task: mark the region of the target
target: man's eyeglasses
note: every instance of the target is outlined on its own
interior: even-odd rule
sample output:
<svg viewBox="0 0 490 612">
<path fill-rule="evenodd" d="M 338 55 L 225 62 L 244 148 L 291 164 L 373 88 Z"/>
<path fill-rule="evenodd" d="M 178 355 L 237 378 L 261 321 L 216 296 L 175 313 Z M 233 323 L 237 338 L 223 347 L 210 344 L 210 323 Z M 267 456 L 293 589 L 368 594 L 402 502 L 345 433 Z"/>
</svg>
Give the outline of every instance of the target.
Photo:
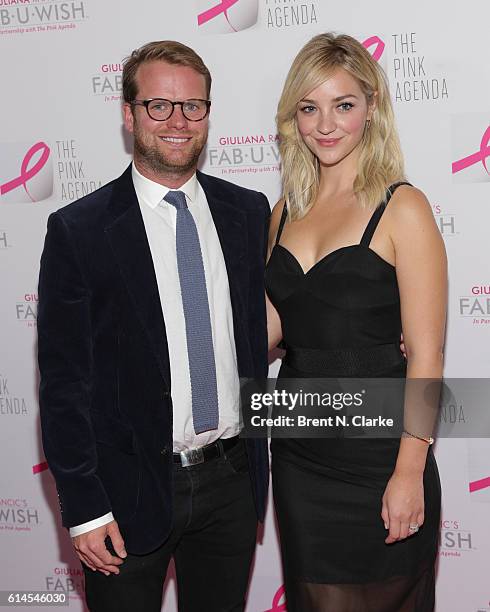
<svg viewBox="0 0 490 612">
<path fill-rule="evenodd" d="M 195 99 L 191 99 L 183 101 L 172 101 L 160 98 L 155 98 L 144 100 L 133 100 L 130 105 L 140 105 L 145 107 L 150 118 L 156 121 L 164 121 L 169 119 L 173 113 L 176 106 L 180 106 L 183 114 L 186 119 L 190 121 L 201 121 L 208 115 L 211 103 L 211 100 Z"/>
</svg>

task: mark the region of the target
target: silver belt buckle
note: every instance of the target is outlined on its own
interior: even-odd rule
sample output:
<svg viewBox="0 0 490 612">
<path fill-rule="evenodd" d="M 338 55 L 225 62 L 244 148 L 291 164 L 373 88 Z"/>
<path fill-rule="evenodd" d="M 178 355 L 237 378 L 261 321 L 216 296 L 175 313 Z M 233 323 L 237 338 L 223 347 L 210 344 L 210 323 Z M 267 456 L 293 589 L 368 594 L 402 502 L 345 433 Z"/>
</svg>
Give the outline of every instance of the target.
<svg viewBox="0 0 490 612">
<path fill-rule="evenodd" d="M 202 447 L 195 449 L 191 449 L 185 450 L 180 452 L 181 463 L 182 467 L 188 467 L 194 465 L 199 464 L 204 462 L 204 457 L 203 448 Z"/>
</svg>

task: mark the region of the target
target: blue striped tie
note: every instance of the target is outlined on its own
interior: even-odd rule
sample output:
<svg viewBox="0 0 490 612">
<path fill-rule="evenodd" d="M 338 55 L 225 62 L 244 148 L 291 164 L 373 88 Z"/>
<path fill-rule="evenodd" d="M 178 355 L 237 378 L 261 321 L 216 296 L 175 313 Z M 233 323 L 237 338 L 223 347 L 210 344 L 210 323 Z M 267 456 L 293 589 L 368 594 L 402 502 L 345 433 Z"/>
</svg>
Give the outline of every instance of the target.
<svg viewBox="0 0 490 612">
<path fill-rule="evenodd" d="M 208 298 L 204 268 L 198 233 L 192 214 L 188 209 L 184 192 L 180 191 L 170 191 L 163 199 L 177 209 L 176 228 L 176 253 L 185 322 L 192 397 L 192 409 L 194 429 L 196 434 L 217 428 L 219 419 L 215 360 Z"/>
</svg>

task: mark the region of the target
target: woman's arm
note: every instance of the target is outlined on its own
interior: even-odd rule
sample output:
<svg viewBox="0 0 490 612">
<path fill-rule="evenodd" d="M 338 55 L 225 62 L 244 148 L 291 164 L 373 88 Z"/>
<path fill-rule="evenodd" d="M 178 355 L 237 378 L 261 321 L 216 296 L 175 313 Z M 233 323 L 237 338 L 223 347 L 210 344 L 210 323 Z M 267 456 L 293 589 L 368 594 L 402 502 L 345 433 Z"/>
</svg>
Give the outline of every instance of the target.
<svg viewBox="0 0 490 612">
<path fill-rule="evenodd" d="M 276 310 L 266 295 L 267 322 L 268 340 L 268 348 L 269 352 L 277 347 L 282 338 L 282 331 L 280 318 Z"/>
<path fill-rule="evenodd" d="M 437 393 L 432 393 L 432 399 L 425 393 L 431 380 L 438 381 L 442 378 L 443 362 L 443 350 L 447 301 L 447 260 L 443 241 L 435 222 L 430 205 L 423 193 L 412 187 L 405 186 L 399 188 L 390 201 L 388 230 L 394 246 L 396 271 L 400 294 L 402 325 L 407 356 L 407 387 L 404 410 L 404 426 L 407 431 L 424 439 L 431 436 L 437 414 L 439 397 Z M 425 441 L 406 435 L 401 440 L 395 470 L 387 486 L 383 499 L 382 517 L 389 532 L 386 542 L 391 543 L 410 534 L 409 527 L 411 523 L 423 524 L 424 517 L 423 474 L 429 445 Z"/>
</svg>

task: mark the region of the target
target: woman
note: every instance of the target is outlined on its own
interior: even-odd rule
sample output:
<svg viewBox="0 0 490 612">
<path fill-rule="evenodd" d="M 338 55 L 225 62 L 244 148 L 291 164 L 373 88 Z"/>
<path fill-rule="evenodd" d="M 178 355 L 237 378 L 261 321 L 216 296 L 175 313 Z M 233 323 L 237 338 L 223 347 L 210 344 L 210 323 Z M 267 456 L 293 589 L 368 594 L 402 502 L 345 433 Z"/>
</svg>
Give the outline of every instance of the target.
<svg viewBox="0 0 490 612">
<path fill-rule="evenodd" d="M 292 63 L 278 107 L 277 121 L 281 140 L 283 197 L 274 209 L 271 222 L 269 258 L 266 275 L 270 349 L 282 341 L 287 351 L 278 377 L 394 377 L 439 380 L 442 374 L 444 326 L 446 311 L 446 261 L 444 247 L 427 200 L 419 190 L 404 181 L 403 163 L 384 73 L 360 43 L 348 36 L 322 34 L 309 41 Z M 421 397 L 405 392 L 405 430 L 401 438 L 354 439 L 272 439 L 274 497 L 280 533 L 288 612 L 428 612 L 434 608 L 434 575 L 440 507 L 440 486 L 427 423 L 424 430 L 416 416 L 436 407 L 420 405 Z M 399 341 L 402 328 L 408 360 L 400 352 Z"/>
</svg>

